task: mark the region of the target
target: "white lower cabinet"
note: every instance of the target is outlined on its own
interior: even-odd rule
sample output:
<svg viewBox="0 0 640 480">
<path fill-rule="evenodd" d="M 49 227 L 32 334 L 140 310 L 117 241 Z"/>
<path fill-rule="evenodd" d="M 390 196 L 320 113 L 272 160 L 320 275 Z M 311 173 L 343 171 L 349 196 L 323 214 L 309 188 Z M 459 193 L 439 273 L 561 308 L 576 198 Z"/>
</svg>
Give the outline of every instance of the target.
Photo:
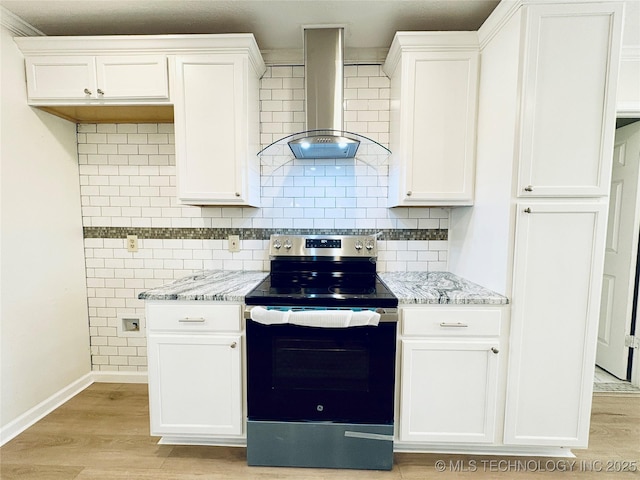
<svg viewBox="0 0 640 480">
<path fill-rule="evenodd" d="M 197 305 L 203 302 L 157 302 L 147 304 L 150 418 L 152 435 L 203 437 L 210 438 L 233 436 L 240 437 L 243 433 L 243 405 L 242 380 L 243 336 L 240 305 Z"/>
<path fill-rule="evenodd" d="M 518 203 L 514 265 L 513 303 L 505 417 L 505 444 L 571 447 L 586 447 L 588 442 L 593 380 L 603 267 L 607 208 L 606 202 L 536 202 Z"/>
<path fill-rule="evenodd" d="M 401 379 L 399 413 L 399 441 L 409 443 L 493 443 L 495 439 L 500 347 L 501 308 L 469 308 L 429 306 L 424 308 L 403 308 L 400 341 L 401 366 Z"/>
</svg>

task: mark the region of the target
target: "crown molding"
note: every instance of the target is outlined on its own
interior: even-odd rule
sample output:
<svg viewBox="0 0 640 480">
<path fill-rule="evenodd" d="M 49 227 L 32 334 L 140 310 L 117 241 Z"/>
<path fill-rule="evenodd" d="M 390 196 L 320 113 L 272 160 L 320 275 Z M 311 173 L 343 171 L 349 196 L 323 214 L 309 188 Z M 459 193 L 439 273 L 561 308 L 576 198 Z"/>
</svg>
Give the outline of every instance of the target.
<svg viewBox="0 0 640 480">
<path fill-rule="evenodd" d="M 478 37 L 480 50 L 483 50 L 490 41 L 497 35 L 523 4 L 523 0 L 502 0 L 478 30 Z"/>
<path fill-rule="evenodd" d="M 45 36 L 45 34 L 29 24 L 2 6 L 0 6 L 0 25 L 5 28 L 6 28 L 15 36 L 19 36 L 23 37 L 28 36 Z"/>
</svg>

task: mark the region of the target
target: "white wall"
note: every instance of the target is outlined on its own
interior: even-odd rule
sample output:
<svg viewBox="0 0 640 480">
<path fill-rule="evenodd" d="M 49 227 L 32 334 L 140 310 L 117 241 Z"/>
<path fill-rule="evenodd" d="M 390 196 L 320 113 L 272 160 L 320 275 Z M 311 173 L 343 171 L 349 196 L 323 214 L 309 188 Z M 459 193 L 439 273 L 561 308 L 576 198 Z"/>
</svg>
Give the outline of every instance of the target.
<svg viewBox="0 0 640 480">
<path fill-rule="evenodd" d="M 518 69 L 520 15 L 516 13 L 491 41 L 483 47 L 480 77 L 476 172 L 476 189 L 474 206 L 467 208 L 453 208 L 450 215 L 449 236 L 449 267 L 450 271 L 502 294 L 509 295 L 511 276 L 510 272 L 513 230 L 511 196 L 511 187 L 513 174 L 514 134 L 518 104 L 516 92 Z"/>
<path fill-rule="evenodd" d="M 3 21 L 1 34 L 0 163 L 0 419 L 2 423 L 1 438 L 3 443 L 13 435 L 27 412 L 90 373 L 88 322 L 75 125 L 27 106 L 24 73 L 24 61 Z"/>
</svg>

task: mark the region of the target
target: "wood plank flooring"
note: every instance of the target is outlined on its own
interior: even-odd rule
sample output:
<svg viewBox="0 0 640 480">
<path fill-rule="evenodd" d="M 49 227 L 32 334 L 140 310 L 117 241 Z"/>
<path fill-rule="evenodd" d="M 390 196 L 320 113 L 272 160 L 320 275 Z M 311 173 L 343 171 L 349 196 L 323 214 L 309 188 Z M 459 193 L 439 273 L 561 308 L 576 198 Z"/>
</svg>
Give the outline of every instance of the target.
<svg viewBox="0 0 640 480">
<path fill-rule="evenodd" d="M 595 394 L 593 404 L 590 447 L 584 450 L 574 450 L 576 459 L 559 459 L 528 457 L 503 457 L 397 453 L 393 470 L 388 472 L 318 469 L 247 467 L 244 448 L 157 445 L 158 438 L 149 436 L 147 385 L 137 384 L 110 384 L 98 383 L 91 386 L 14 439 L 0 449 L 0 479 L 5 480 L 128 480 L 132 479 L 151 480 L 353 480 L 363 479 L 406 480 L 424 480 L 433 478 L 516 479 L 549 478 L 576 479 L 640 479 L 640 394 Z M 636 471 L 617 472 L 624 464 L 615 462 L 635 462 Z M 444 461 L 444 472 L 437 471 L 438 460 Z"/>
</svg>

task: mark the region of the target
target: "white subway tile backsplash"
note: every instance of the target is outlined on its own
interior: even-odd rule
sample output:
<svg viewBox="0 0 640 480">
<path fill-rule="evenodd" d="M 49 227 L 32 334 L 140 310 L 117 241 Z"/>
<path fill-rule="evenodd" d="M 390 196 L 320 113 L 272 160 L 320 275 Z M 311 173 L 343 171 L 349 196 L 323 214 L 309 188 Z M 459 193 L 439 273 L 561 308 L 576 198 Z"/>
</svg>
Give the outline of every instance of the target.
<svg viewBox="0 0 640 480">
<path fill-rule="evenodd" d="M 386 208 L 388 166 L 383 162 L 371 165 L 352 160 L 326 160 L 304 161 L 261 157 L 262 208 L 220 207 L 200 207 L 179 205 L 176 199 L 174 125 L 162 124 L 78 124 L 77 133 L 83 225 L 87 227 L 289 229 L 429 229 L 448 228 L 449 211 L 441 208 Z M 120 336 L 122 316 L 140 318 L 144 329 L 144 302 L 136 298 L 140 292 L 201 269 L 265 270 L 269 268 L 268 240 L 241 239 L 241 252 L 227 252 L 227 239 L 138 238 L 139 252 L 127 252 L 125 238 L 85 238 L 85 248 L 92 359 L 93 369 L 111 371 L 147 370 L 145 336 Z M 377 65 L 345 66 L 345 128 L 387 145 L 389 140 L 389 80 Z M 271 66 L 261 81 L 260 99 L 261 139 L 263 148 L 275 141 L 304 129 L 304 68 L 296 66 Z M 447 268 L 448 242 L 420 240 L 379 240 L 378 267 L 379 271 L 440 270 Z"/>
</svg>

